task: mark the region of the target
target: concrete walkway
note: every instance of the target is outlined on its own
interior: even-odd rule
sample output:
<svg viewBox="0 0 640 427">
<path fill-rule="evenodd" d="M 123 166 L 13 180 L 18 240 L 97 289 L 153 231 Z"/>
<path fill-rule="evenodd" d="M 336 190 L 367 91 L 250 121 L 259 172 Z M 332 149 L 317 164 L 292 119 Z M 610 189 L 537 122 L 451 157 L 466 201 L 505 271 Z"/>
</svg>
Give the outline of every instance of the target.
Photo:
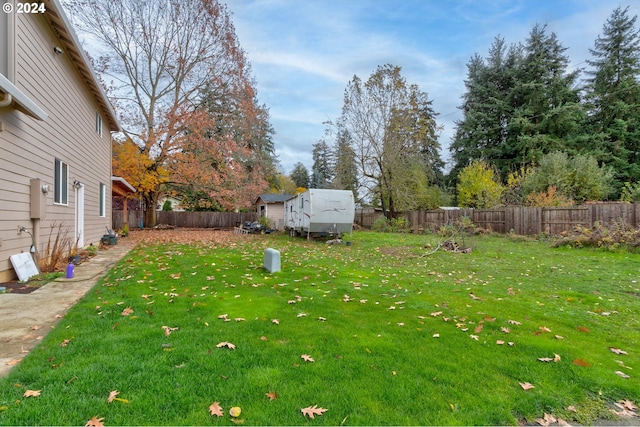
<svg viewBox="0 0 640 427">
<path fill-rule="evenodd" d="M 75 273 L 73 279 L 59 278 L 35 291 L 27 294 L 8 293 L 0 294 L 0 377 L 6 376 L 13 367 L 18 364 L 23 357 L 39 343 L 42 339 L 58 322 L 65 314 L 67 310 L 80 300 L 109 270 L 115 264 L 134 247 L 135 242 L 128 239 L 119 239 L 118 244 L 100 250 L 96 256 L 75 267 Z"/>
</svg>

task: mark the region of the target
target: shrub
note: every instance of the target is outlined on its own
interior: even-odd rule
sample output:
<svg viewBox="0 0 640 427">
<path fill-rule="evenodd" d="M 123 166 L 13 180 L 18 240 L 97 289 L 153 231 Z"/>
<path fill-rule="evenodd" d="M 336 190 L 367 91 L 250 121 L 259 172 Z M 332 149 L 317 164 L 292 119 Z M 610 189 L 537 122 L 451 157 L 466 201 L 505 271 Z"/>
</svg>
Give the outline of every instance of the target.
<svg viewBox="0 0 640 427">
<path fill-rule="evenodd" d="M 622 221 L 615 221 L 610 225 L 606 225 L 596 222 L 591 228 L 582 226 L 578 226 L 555 242 L 553 247 L 568 246 L 576 248 L 583 247 L 595 247 L 610 250 L 621 248 L 626 248 L 631 250 L 635 250 L 640 247 L 640 229 L 633 229 Z"/>
<path fill-rule="evenodd" d="M 461 172 L 459 176 L 459 183 L 457 184 L 458 200 L 458 204 L 463 207 L 480 208 L 491 208 L 499 205 L 504 188 L 499 182 L 497 175 L 494 170 L 487 162 L 474 160 L 466 167 Z"/>
</svg>

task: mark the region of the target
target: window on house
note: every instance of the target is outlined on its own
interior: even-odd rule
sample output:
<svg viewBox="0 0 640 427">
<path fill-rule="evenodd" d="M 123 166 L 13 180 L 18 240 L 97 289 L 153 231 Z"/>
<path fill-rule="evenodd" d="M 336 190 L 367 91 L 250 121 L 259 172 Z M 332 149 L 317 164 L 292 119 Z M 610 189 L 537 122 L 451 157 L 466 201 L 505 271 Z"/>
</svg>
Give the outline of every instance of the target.
<svg viewBox="0 0 640 427">
<path fill-rule="evenodd" d="M 54 164 L 54 204 L 68 205 L 68 165 L 60 160 L 56 158 Z"/>
<path fill-rule="evenodd" d="M 105 217 L 106 215 L 106 185 L 102 183 L 100 183 L 100 195 L 99 212 L 99 216 L 101 217 Z"/>
<path fill-rule="evenodd" d="M 102 118 L 99 112 L 96 112 L 95 115 L 95 129 L 96 133 L 100 136 L 102 136 Z"/>
</svg>

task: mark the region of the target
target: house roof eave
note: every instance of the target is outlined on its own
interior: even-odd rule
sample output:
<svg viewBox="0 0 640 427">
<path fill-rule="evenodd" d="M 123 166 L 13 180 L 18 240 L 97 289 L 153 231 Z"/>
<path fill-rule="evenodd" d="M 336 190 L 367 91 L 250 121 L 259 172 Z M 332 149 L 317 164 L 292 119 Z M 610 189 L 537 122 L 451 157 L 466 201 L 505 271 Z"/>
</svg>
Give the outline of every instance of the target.
<svg viewBox="0 0 640 427">
<path fill-rule="evenodd" d="M 0 72 L 0 91 L 4 92 L 6 96 L 10 96 L 17 107 L 17 109 L 34 118 L 45 122 L 49 115 L 33 101 L 2 74 Z"/>
<path fill-rule="evenodd" d="M 43 0 L 46 6 L 48 19 L 52 27 L 64 45 L 65 54 L 68 54 L 75 65 L 82 78 L 99 105 L 108 120 L 110 132 L 118 132 L 122 130 L 114 110 L 100 83 L 100 82 L 92 67 L 90 62 L 83 49 L 72 26 L 67 17 L 62 6 L 58 0 Z"/>
</svg>

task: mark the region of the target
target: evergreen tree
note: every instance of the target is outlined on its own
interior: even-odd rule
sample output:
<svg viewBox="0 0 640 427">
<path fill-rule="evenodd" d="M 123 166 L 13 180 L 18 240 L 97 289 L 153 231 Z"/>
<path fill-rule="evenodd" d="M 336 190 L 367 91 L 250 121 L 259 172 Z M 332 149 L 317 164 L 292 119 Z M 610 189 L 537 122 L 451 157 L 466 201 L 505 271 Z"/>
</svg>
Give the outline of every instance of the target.
<svg viewBox="0 0 640 427">
<path fill-rule="evenodd" d="M 355 153 L 351 145 L 352 143 L 349 133 L 345 130 L 341 130 L 338 134 L 333 151 L 333 159 L 334 169 L 332 187 L 338 189 L 351 190 L 354 195 L 354 200 L 358 201 L 358 184 L 357 169 Z"/>
<path fill-rule="evenodd" d="M 589 119 L 590 129 L 595 138 L 589 149 L 600 161 L 613 167 L 615 171 L 614 184 L 614 195 L 619 195 L 626 182 L 640 182 L 640 31 L 636 26 L 636 16 L 629 17 L 628 7 L 615 9 L 604 25 L 602 34 L 595 41 L 594 48 L 589 50 L 593 58 L 586 62 L 592 67 L 587 72 L 586 100 L 591 113 Z"/>
<path fill-rule="evenodd" d="M 535 26 L 525 43 L 507 47 L 503 38 L 495 38 L 486 59 L 476 54 L 467 65 L 466 92 L 463 96 L 463 119 L 457 122 L 456 134 L 450 147 L 454 163 L 450 177 L 450 185 L 454 183 L 458 174 L 474 159 L 483 159 L 495 167 L 503 179 L 511 172 L 535 163 L 546 153 L 575 147 L 584 136 L 585 108 L 580 104 L 579 90 L 575 87 L 579 71 L 567 72 L 569 61 L 562 46 L 554 33 L 547 34 L 545 26 Z"/>
<path fill-rule="evenodd" d="M 309 188 L 310 183 L 308 170 L 301 162 L 297 162 L 294 166 L 294 168 L 289 176 L 290 179 L 295 183 L 296 187 L 303 188 Z"/>
<path fill-rule="evenodd" d="M 576 87 L 576 81 L 580 71 L 567 72 L 569 59 L 565 53 L 567 49 L 560 44 L 555 33 L 547 34 L 545 26 L 536 25 L 532 30 L 523 48 L 524 57 L 519 72 L 517 85 L 512 95 L 512 102 L 515 109 L 509 125 L 509 135 L 505 157 L 509 159 L 511 164 L 499 166 L 503 174 L 520 166 L 524 167 L 538 162 L 544 154 L 554 151 L 563 150 L 575 145 L 574 140 L 584 132 L 583 126 L 586 113 L 580 102 L 579 91 Z"/>
<path fill-rule="evenodd" d="M 456 122 L 456 131 L 450 149 L 452 153 L 453 167 L 450 176 L 450 185 L 454 185 L 458 175 L 473 159 L 485 159 L 501 169 L 509 169 L 511 162 L 504 162 L 508 133 L 508 126 L 513 113 L 512 96 L 516 82 L 518 67 L 521 61 L 521 47 L 514 45 L 508 47 L 503 38 L 497 37 L 492 44 L 486 60 L 476 53 L 467 65 L 466 92 L 463 96 L 463 104 L 460 108 L 463 112 L 463 119 Z"/>
<path fill-rule="evenodd" d="M 312 153 L 313 163 L 312 171 L 310 181 L 310 188 L 328 188 L 332 179 L 331 168 L 330 161 L 331 163 L 331 152 L 329 146 L 323 139 L 314 144 Z"/>
</svg>

